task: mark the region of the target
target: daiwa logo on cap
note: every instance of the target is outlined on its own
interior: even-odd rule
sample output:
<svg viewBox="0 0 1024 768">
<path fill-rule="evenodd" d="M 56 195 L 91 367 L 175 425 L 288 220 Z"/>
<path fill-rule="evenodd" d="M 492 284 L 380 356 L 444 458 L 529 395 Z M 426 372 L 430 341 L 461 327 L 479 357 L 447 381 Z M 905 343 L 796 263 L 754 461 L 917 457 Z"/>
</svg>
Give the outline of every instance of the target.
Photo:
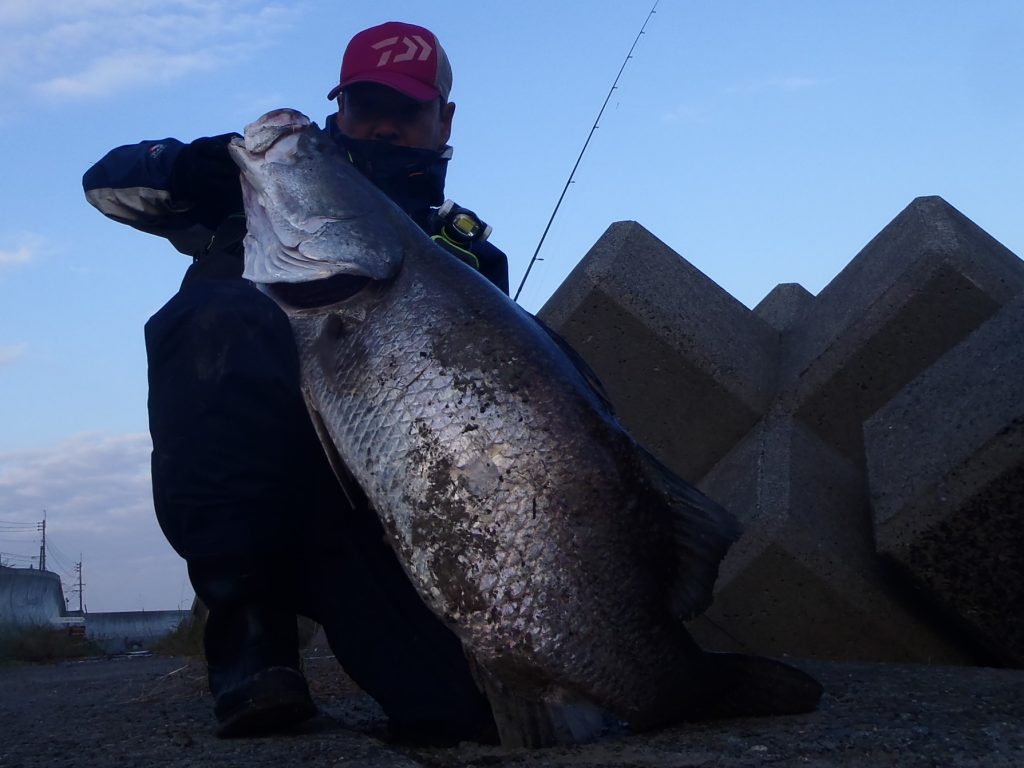
<svg viewBox="0 0 1024 768">
<path fill-rule="evenodd" d="M 415 57 L 420 61 L 426 60 L 434 48 L 419 35 L 414 35 L 410 37 L 402 37 L 402 44 L 406 47 L 403 52 L 394 57 L 393 61 L 397 63 L 411 60 Z M 386 66 L 392 59 L 393 48 L 400 39 L 396 36 L 381 41 L 371 46 L 374 50 L 385 49 L 382 54 L 377 64 L 378 67 Z"/>
<path fill-rule="evenodd" d="M 364 82 L 375 83 L 395 90 L 417 101 L 425 102 L 440 97 L 447 101 L 451 89 L 452 73 L 447 56 L 434 34 L 421 26 L 397 22 L 388 22 L 356 34 L 348 44 L 343 57 L 339 82 L 327 96 L 332 100 L 344 89 L 351 85 Z"/>
</svg>

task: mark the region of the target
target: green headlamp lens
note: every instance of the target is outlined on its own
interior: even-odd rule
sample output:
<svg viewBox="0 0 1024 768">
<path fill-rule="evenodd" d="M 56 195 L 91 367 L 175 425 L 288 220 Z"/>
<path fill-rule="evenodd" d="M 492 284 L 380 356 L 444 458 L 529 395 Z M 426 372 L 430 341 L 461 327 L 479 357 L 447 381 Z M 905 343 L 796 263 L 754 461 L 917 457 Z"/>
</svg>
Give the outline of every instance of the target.
<svg viewBox="0 0 1024 768">
<path fill-rule="evenodd" d="M 468 238 L 473 238 L 479 231 L 480 227 L 480 223 L 475 217 L 461 212 L 452 217 L 451 224 L 459 233 Z"/>
</svg>

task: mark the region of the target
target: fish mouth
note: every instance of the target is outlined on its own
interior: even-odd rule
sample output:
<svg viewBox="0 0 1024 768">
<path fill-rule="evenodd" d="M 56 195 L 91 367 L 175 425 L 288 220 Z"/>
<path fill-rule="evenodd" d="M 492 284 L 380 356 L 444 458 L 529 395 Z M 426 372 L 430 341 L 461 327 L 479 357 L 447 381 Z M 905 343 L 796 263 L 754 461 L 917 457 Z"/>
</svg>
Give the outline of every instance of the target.
<svg viewBox="0 0 1024 768">
<path fill-rule="evenodd" d="M 283 138 L 302 132 L 313 123 L 308 117 L 296 110 L 285 108 L 270 111 L 245 127 L 244 139 L 237 140 L 250 155 L 257 156 L 267 153 Z"/>
<path fill-rule="evenodd" d="M 354 275 L 346 273 L 311 281 L 296 283 L 267 283 L 262 285 L 263 290 L 280 304 L 292 310 L 319 310 L 343 303 L 362 293 L 371 286 L 380 282 L 369 277 L 360 275 Z"/>
</svg>

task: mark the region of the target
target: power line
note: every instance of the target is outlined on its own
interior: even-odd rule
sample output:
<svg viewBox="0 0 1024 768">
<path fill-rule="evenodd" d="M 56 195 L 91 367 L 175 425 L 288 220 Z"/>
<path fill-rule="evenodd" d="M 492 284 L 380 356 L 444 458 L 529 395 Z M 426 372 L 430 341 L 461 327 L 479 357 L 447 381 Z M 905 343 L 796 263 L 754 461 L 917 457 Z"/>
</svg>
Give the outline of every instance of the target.
<svg viewBox="0 0 1024 768">
<path fill-rule="evenodd" d="M 0 552 L 8 563 L 23 564 L 31 564 L 36 561 L 40 570 L 47 570 L 60 574 L 62 581 L 72 581 L 76 579 L 75 573 L 80 564 L 68 565 L 74 561 L 63 552 L 53 541 L 52 537 L 47 537 L 45 510 L 44 511 L 44 520 L 31 523 L 0 520 L 0 532 L 7 543 L 15 544 L 20 539 L 42 535 L 38 555 L 26 555 L 9 552 Z M 47 556 L 53 563 L 47 563 Z"/>
<path fill-rule="evenodd" d="M 46 541 L 46 552 L 57 564 L 59 569 L 65 572 L 69 572 L 73 570 L 73 566 L 68 566 L 67 562 L 75 562 L 65 554 L 53 543 L 52 536 Z"/>
<path fill-rule="evenodd" d="M 18 544 L 22 540 L 42 532 L 45 538 L 45 518 L 42 522 L 32 522 L 5 520 L 0 520 L 0 531 L 6 544 Z M 16 566 L 23 564 L 32 565 L 34 561 L 42 561 L 39 566 L 41 570 L 45 568 L 45 556 L 41 550 L 39 555 L 26 555 L 9 552 L 0 552 L 0 557 L 4 558 L 4 564 L 12 564 Z"/>
<path fill-rule="evenodd" d="M 37 559 L 37 556 L 32 556 L 24 555 L 16 553 L 0 551 L 0 556 L 7 558 L 18 559 L 16 560 L 32 561 Z"/>
<path fill-rule="evenodd" d="M 33 537 L 37 534 L 42 535 L 38 555 L 24 555 L 11 552 L 0 552 L 0 565 L 11 567 L 30 567 L 37 562 L 39 570 L 54 572 L 59 575 L 63 592 L 67 596 L 78 596 L 79 610 L 84 606 L 84 583 L 82 579 L 82 562 L 81 558 L 71 566 L 67 565 L 71 560 L 53 541 L 52 536 L 48 538 L 46 534 L 46 513 L 44 509 L 44 519 L 38 522 L 30 523 L 0 520 L 0 532 L 5 538 Z M 52 562 L 48 570 L 47 566 L 47 555 Z"/>
<path fill-rule="evenodd" d="M 80 559 L 75 568 L 75 575 L 78 583 L 74 583 L 64 591 L 69 596 L 78 595 L 79 611 L 84 611 L 84 583 L 82 579 L 82 562 Z"/>
</svg>

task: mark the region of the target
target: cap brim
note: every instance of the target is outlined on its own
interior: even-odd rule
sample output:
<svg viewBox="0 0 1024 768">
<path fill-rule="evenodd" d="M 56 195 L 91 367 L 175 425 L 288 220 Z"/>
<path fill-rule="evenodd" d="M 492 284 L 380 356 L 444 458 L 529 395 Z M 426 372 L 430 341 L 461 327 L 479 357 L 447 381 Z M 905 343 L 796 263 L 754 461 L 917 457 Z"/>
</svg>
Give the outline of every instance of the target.
<svg viewBox="0 0 1024 768">
<path fill-rule="evenodd" d="M 389 72 L 372 72 L 352 77 L 334 87 L 328 94 L 327 99 L 334 100 L 343 89 L 357 83 L 374 83 L 388 87 L 410 98 L 420 102 L 426 102 L 437 98 L 441 95 L 439 90 L 401 73 Z"/>
</svg>

